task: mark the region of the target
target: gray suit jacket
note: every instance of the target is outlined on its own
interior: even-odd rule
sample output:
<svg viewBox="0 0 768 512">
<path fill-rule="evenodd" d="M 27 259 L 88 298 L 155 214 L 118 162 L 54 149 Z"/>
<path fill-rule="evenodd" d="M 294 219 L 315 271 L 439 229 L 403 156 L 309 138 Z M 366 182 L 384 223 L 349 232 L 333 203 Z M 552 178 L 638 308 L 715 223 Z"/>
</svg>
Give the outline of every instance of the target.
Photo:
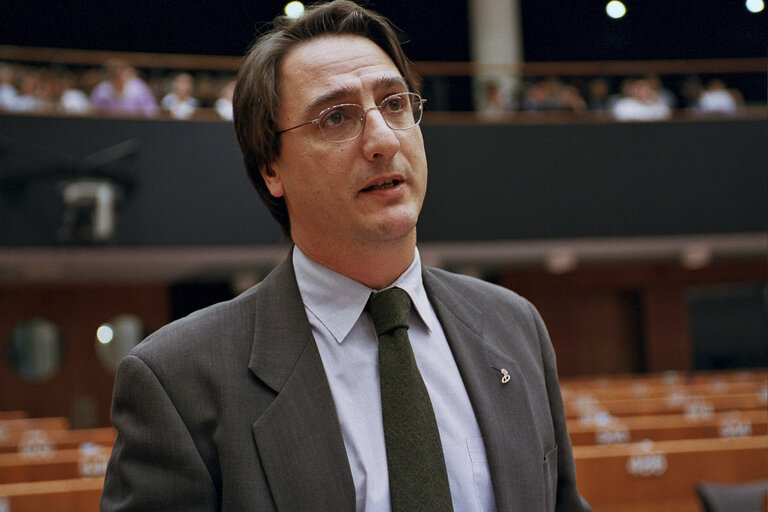
<svg viewBox="0 0 768 512">
<path fill-rule="evenodd" d="M 275 511 L 355 511 L 355 490 L 332 397 L 295 280 L 290 257 L 258 285 L 230 301 L 214 305 L 164 327 L 139 344 L 121 364 L 116 377 L 112 414 L 118 435 L 108 467 L 101 504 L 102 511 Z M 423 268 L 424 286 L 441 322 L 473 406 L 483 435 L 498 511 L 588 511 L 577 492 L 571 446 L 566 429 L 552 346 L 538 313 L 528 302 L 505 288 L 435 269 Z M 512 380 L 502 385 L 500 368 L 508 369 Z"/>
</svg>

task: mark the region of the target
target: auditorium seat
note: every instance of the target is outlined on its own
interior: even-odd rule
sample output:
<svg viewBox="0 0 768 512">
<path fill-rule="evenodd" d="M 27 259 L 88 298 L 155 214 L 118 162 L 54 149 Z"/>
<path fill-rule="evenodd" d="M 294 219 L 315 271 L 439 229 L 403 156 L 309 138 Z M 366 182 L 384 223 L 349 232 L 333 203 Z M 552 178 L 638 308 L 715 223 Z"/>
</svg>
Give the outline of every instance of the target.
<svg viewBox="0 0 768 512">
<path fill-rule="evenodd" d="M 766 497 L 768 493 L 768 480 L 753 482 L 734 484 L 725 484 L 702 482 L 697 485 L 696 490 L 705 512 L 759 512 L 766 502 Z"/>
</svg>

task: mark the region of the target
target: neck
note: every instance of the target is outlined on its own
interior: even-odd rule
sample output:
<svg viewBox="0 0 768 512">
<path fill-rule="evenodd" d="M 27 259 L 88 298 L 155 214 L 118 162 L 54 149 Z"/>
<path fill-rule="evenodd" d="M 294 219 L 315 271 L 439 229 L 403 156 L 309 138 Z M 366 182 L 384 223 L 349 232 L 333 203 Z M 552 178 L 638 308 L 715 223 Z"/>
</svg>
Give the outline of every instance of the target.
<svg viewBox="0 0 768 512">
<path fill-rule="evenodd" d="M 370 247 L 318 247 L 306 244 L 299 240 L 293 240 L 303 253 L 316 262 L 376 290 L 383 289 L 392 284 L 412 264 L 415 254 L 416 234 L 415 229 L 406 238 L 392 241 L 380 242 Z"/>
</svg>

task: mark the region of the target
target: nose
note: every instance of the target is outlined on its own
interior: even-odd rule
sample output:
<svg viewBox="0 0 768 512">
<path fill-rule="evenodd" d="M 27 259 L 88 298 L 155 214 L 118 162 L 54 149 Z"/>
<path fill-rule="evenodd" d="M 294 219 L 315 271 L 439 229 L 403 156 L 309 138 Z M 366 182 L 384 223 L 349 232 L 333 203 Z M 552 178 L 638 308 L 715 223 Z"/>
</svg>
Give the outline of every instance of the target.
<svg viewBox="0 0 768 512">
<path fill-rule="evenodd" d="M 365 157 L 371 161 L 380 160 L 387 160 L 391 158 L 399 151 L 400 145 L 400 141 L 394 130 L 387 125 L 381 113 L 377 107 L 372 107 L 365 110 L 365 120 L 361 136 L 362 142 L 362 147 Z"/>
</svg>

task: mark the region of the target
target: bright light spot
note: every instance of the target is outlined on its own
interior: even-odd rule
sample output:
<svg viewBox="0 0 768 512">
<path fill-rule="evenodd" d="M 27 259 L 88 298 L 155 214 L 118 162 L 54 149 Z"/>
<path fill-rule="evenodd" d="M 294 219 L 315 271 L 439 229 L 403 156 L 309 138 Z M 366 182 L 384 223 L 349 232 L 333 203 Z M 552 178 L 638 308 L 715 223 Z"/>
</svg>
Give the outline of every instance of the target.
<svg viewBox="0 0 768 512">
<path fill-rule="evenodd" d="M 747 9 L 752 13 L 758 13 L 763 11 L 765 7 L 764 0 L 747 0 L 745 4 Z"/>
<path fill-rule="evenodd" d="M 611 18 L 616 19 L 623 17 L 626 14 L 627 10 L 624 4 L 620 1 L 616 0 L 611 0 L 606 6 L 606 12 Z"/>
<path fill-rule="evenodd" d="M 114 332 L 112 327 L 108 324 L 102 324 L 97 330 L 96 336 L 99 342 L 103 344 L 108 344 L 113 340 L 114 336 Z"/>
<path fill-rule="evenodd" d="M 292 1 L 285 5 L 284 11 L 286 15 L 290 18 L 294 19 L 298 18 L 303 15 L 305 9 L 303 3 L 299 1 Z"/>
</svg>

